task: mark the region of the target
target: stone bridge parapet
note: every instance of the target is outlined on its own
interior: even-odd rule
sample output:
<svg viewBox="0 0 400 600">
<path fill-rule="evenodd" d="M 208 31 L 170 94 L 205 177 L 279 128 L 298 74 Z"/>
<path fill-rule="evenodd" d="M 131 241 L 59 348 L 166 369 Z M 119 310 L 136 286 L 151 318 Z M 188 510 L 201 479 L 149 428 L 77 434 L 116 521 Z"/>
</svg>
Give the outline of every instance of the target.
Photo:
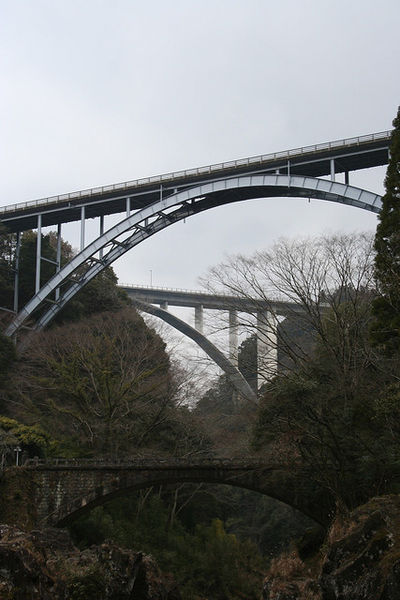
<svg viewBox="0 0 400 600">
<path fill-rule="evenodd" d="M 32 526 L 36 527 L 53 526 L 64 526 L 93 508 L 119 496 L 126 495 L 133 491 L 149 487 L 180 483 L 201 483 L 230 485 L 256 491 L 284 502 L 301 511 L 323 525 L 329 521 L 329 508 L 312 485 L 306 472 L 301 467 L 297 470 L 255 458 L 239 459 L 212 458 L 208 459 L 166 458 L 154 459 L 142 458 L 114 460 L 82 459 L 55 459 L 48 461 L 30 459 L 21 467 L 8 468 L 3 474 L 2 480 L 3 494 L 7 487 L 7 481 L 14 482 L 16 473 L 26 486 L 29 482 L 31 499 L 30 511 Z"/>
</svg>

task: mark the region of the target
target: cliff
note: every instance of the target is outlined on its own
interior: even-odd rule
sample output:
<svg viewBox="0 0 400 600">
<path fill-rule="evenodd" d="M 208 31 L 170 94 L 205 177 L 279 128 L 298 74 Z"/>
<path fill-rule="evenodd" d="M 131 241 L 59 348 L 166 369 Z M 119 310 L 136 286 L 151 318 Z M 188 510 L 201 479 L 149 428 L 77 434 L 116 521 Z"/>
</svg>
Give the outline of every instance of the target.
<svg viewBox="0 0 400 600">
<path fill-rule="evenodd" d="M 382 497 L 374 498 L 345 517 L 338 517 L 332 525 L 324 542 L 317 552 L 310 554 L 304 550 L 304 545 L 273 561 L 265 579 L 263 589 L 263 600 L 398 600 L 400 596 L 400 496 L 391 495 Z"/>
<path fill-rule="evenodd" d="M 94 546 L 81 552 L 74 546 L 66 530 L 49 529 L 27 533 L 13 526 L 0 525 L 0 599 L 7 600 L 73 600 L 180 600 L 180 595 L 173 580 L 168 576 L 163 575 L 152 558 L 143 554 L 120 548 L 111 542 L 106 542 L 99 546 Z"/>
<path fill-rule="evenodd" d="M 316 539 L 299 541 L 294 550 L 273 560 L 264 582 L 262 594 L 263 600 L 398 600 L 400 596 L 400 496 L 392 495 L 373 499 L 344 517 L 337 517 L 323 541 Z M 124 600 L 180 600 L 181 596 L 172 578 L 162 574 L 152 558 L 141 553 L 121 548 L 109 541 L 80 552 L 73 544 L 67 532 L 59 529 L 33 530 L 27 533 L 12 525 L 0 525 L 0 600 L 9 600 Z"/>
</svg>

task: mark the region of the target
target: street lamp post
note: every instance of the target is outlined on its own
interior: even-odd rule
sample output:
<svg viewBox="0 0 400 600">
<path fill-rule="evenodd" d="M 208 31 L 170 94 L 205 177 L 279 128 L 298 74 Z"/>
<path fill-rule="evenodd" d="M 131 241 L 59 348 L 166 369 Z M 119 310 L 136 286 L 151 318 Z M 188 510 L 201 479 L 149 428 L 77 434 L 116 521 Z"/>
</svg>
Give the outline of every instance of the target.
<svg viewBox="0 0 400 600">
<path fill-rule="evenodd" d="M 14 451 L 16 454 L 16 466 L 19 466 L 19 455 L 22 450 L 18 445 L 15 449 L 14 447 Z"/>
</svg>

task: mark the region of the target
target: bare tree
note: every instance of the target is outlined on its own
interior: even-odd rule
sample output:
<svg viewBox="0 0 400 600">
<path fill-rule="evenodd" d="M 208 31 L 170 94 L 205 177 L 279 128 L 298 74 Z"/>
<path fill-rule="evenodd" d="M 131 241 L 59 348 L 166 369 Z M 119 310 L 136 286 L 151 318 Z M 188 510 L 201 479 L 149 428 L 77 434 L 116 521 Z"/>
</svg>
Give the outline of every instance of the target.
<svg viewBox="0 0 400 600">
<path fill-rule="evenodd" d="M 251 257 L 235 256 L 211 270 L 207 278 L 209 289 L 229 296 L 240 312 L 240 322 L 273 350 L 281 352 L 280 370 L 273 372 L 267 368 L 263 375 L 271 383 L 264 389 L 255 432 L 256 443 L 269 460 L 280 463 L 295 475 L 300 467 L 308 469 L 309 493 L 321 493 L 345 506 L 353 506 L 369 497 L 371 493 L 384 493 L 397 480 L 397 443 L 394 430 L 388 433 L 387 423 L 398 415 L 380 394 L 386 385 L 397 378 L 395 366 L 376 353 L 370 342 L 371 307 L 375 294 L 373 237 L 366 234 L 340 235 L 295 241 L 280 240 L 269 250 L 258 252 Z M 253 317 L 263 312 L 265 319 Z"/>
<path fill-rule="evenodd" d="M 21 371 L 18 381 L 18 393 L 14 395 L 14 403 L 30 422 L 36 418 L 81 443 L 84 447 L 114 455 L 120 452 L 140 448 L 147 444 L 168 418 L 169 410 L 174 405 L 173 388 L 169 367 L 169 360 L 162 339 L 148 328 L 133 309 L 128 309 L 115 313 L 104 313 L 75 324 L 62 326 L 36 335 L 21 362 Z"/>
<path fill-rule="evenodd" d="M 370 304 L 374 291 L 373 264 L 373 237 L 368 234 L 337 235 L 295 240 L 280 239 L 271 249 L 260 251 L 249 257 L 239 255 L 230 257 L 223 263 L 211 269 L 201 282 L 210 291 L 232 297 L 232 308 L 239 311 L 239 325 L 250 332 L 257 334 L 259 351 L 264 349 L 266 360 L 258 362 L 264 379 L 270 381 L 276 373 L 274 361 L 279 350 L 281 364 L 288 371 L 305 364 L 317 345 L 337 367 L 338 373 L 347 380 L 354 361 L 371 361 L 371 351 L 366 338 L 365 321 L 369 319 Z M 293 336 L 294 327 L 298 335 Z"/>
</svg>

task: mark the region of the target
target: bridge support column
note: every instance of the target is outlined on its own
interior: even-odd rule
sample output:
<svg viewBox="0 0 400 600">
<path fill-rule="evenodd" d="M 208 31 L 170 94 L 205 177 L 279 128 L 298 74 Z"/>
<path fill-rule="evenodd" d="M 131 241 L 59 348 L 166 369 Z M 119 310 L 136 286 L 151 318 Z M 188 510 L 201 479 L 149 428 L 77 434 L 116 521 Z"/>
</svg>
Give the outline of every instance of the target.
<svg viewBox="0 0 400 600">
<path fill-rule="evenodd" d="M 331 181 L 335 181 L 335 161 L 336 160 L 332 159 L 330 161 L 330 169 Z"/>
<path fill-rule="evenodd" d="M 229 310 L 229 358 L 233 365 L 238 367 L 238 326 L 237 311 L 233 310 Z"/>
<path fill-rule="evenodd" d="M 81 223 L 80 242 L 80 248 L 81 252 L 84 249 L 85 245 L 85 206 L 81 206 Z"/>
<path fill-rule="evenodd" d="M 104 233 L 104 215 L 102 215 L 100 216 L 99 229 L 99 236 L 101 237 Z M 99 251 L 99 259 L 102 260 L 103 256 L 103 249 L 102 247 Z"/>
<path fill-rule="evenodd" d="M 260 388 L 263 384 L 268 382 L 271 378 L 275 376 L 277 372 L 277 327 L 278 323 L 275 315 L 268 311 L 261 311 L 257 313 L 257 387 Z"/>
<path fill-rule="evenodd" d="M 19 262 L 21 242 L 21 232 L 18 232 L 16 239 L 15 262 L 14 285 L 14 303 L 13 307 L 15 313 L 18 313 L 19 297 Z"/>
<path fill-rule="evenodd" d="M 60 222 L 57 226 L 57 240 L 56 261 L 56 270 L 57 274 L 60 271 L 61 267 L 61 247 L 62 237 L 61 233 L 62 229 L 62 225 Z M 55 291 L 55 300 L 58 301 L 60 297 L 60 288 L 58 287 Z"/>
<path fill-rule="evenodd" d="M 40 282 L 41 260 L 41 235 L 42 219 L 42 215 L 38 215 L 37 226 L 37 234 L 36 257 L 36 264 L 35 287 L 35 293 L 37 294 L 40 289 Z"/>
<path fill-rule="evenodd" d="M 197 305 L 199 306 L 195 306 L 195 329 L 201 333 L 203 333 L 203 305 Z"/>
<path fill-rule="evenodd" d="M 165 309 L 163 310 L 168 310 L 168 302 L 166 301 L 162 301 L 164 302 L 160 302 L 160 308 Z"/>
</svg>

